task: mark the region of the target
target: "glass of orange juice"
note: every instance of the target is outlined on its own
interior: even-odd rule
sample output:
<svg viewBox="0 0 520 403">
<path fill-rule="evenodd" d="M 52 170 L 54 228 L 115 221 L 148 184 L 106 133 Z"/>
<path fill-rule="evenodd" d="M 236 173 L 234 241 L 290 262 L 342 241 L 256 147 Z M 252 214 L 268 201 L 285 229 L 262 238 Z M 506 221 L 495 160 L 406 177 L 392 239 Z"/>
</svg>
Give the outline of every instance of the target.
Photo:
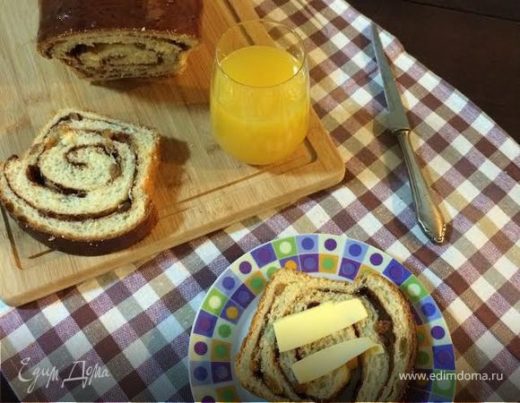
<svg viewBox="0 0 520 403">
<path fill-rule="evenodd" d="M 253 20 L 238 24 L 228 29 L 218 41 L 214 69 L 211 86 L 210 104 L 213 133 L 218 143 L 227 153 L 244 162 L 254 165 L 270 164 L 282 160 L 292 154 L 303 141 L 308 131 L 310 103 L 309 75 L 305 51 L 300 37 L 288 27 L 280 23 L 266 20 Z"/>
</svg>

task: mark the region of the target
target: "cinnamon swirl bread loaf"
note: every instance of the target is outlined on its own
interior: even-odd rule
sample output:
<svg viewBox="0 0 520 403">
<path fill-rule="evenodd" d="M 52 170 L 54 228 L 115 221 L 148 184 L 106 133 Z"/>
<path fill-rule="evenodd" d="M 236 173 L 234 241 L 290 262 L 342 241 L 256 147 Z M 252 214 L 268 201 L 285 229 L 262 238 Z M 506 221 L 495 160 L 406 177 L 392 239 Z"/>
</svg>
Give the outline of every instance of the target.
<svg viewBox="0 0 520 403">
<path fill-rule="evenodd" d="M 156 77 L 178 72 L 185 63 L 188 52 L 198 43 L 200 18 L 203 0 L 40 0 L 40 22 L 38 36 L 38 48 L 43 57 L 58 59 L 77 70 L 81 76 L 93 81 L 100 81 L 136 77 Z"/>
<path fill-rule="evenodd" d="M 0 201 L 20 226 L 37 239 L 52 248 L 79 255 L 95 255 L 107 253 L 124 248 L 140 240 L 150 232 L 155 222 L 155 211 L 151 202 L 152 179 L 158 160 L 159 137 L 153 131 L 89 113 L 67 110 L 56 115 L 36 138 L 30 148 L 22 157 L 12 156 L 0 166 Z"/>
</svg>

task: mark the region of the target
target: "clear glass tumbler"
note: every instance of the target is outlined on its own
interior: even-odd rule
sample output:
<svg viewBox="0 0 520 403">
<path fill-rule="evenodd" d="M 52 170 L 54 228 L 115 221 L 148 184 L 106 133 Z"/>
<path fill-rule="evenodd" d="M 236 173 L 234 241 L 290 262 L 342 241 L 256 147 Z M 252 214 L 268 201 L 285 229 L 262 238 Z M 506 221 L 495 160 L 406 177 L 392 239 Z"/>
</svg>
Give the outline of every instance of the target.
<svg viewBox="0 0 520 403">
<path fill-rule="evenodd" d="M 213 133 L 218 143 L 225 151 L 241 161 L 255 165 L 270 164 L 285 159 L 302 143 L 308 131 L 310 103 L 309 74 L 307 65 L 306 54 L 301 38 L 290 28 L 280 23 L 264 20 L 254 20 L 241 23 L 228 29 L 218 41 L 212 78 L 210 102 Z"/>
</svg>

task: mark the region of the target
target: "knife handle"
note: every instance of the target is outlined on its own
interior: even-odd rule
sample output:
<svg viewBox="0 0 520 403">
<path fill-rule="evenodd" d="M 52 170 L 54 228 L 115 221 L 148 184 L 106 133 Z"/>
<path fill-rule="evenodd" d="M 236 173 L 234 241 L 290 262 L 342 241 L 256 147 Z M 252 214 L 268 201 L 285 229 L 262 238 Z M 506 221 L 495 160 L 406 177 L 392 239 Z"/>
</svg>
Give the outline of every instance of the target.
<svg viewBox="0 0 520 403">
<path fill-rule="evenodd" d="M 397 136 L 404 155 L 405 162 L 409 175 L 412 194 L 414 201 L 418 222 L 425 233 L 430 239 L 436 243 L 440 243 L 444 242 L 446 230 L 446 225 L 438 207 L 435 204 L 428 186 L 422 174 L 420 166 L 417 162 L 411 142 L 411 131 L 406 129 L 394 131 Z"/>
</svg>

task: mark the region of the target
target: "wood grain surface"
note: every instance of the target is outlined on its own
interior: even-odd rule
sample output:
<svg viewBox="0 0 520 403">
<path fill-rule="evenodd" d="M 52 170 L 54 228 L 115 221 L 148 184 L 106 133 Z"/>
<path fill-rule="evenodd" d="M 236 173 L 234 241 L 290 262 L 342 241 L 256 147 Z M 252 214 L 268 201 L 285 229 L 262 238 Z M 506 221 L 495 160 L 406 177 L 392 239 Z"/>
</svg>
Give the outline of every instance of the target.
<svg viewBox="0 0 520 403">
<path fill-rule="evenodd" d="M 27 235 L 2 211 L 0 222 L 0 298 L 9 304 L 19 305 L 116 268 L 150 256 L 160 251 L 203 235 L 258 213 L 291 203 L 306 195 L 338 183 L 344 175 L 344 164 L 331 140 L 313 111 L 311 115 L 311 127 L 304 145 L 285 162 L 261 169 L 245 165 L 226 155 L 213 140 L 209 118 L 209 87 L 215 43 L 226 28 L 240 20 L 258 18 L 249 2 L 244 0 L 204 0 L 202 43 L 191 55 L 185 73 L 177 77 L 152 81 L 118 82 L 106 85 L 92 85 L 77 78 L 73 71 L 58 62 L 42 58 L 36 51 L 35 39 L 38 21 L 37 1 L 31 0 L 5 1 L 0 18 L 0 161 L 26 150 L 41 127 L 61 108 L 70 107 L 88 110 L 122 120 L 156 128 L 166 139 L 161 155 L 160 173 L 156 179 L 154 200 L 159 212 L 159 222 L 148 238 L 129 249 L 101 257 L 78 257 L 50 250 Z"/>
</svg>

